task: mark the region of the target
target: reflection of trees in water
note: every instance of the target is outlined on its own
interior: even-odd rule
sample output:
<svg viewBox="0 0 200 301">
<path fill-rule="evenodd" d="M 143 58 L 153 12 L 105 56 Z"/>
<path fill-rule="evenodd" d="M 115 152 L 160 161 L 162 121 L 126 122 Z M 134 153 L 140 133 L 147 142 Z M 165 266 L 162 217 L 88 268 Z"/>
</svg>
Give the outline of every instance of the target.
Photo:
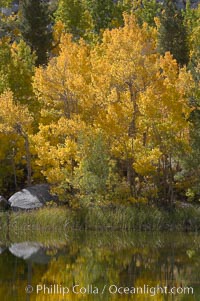
<svg viewBox="0 0 200 301">
<path fill-rule="evenodd" d="M 25 293 L 25 288 L 28 283 L 30 277 L 32 278 L 31 281 L 33 283 L 37 283 L 38 279 L 41 279 L 48 266 L 42 265 L 38 268 L 38 266 L 30 262 L 25 261 L 20 258 L 15 257 L 6 250 L 0 257 L 0 300 L 5 301 L 18 301 L 18 300 L 22 301 L 27 300 Z"/>
<path fill-rule="evenodd" d="M 71 258 L 67 254 L 51 262 L 48 270 L 43 278 L 44 283 L 48 282 L 52 282 L 56 274 L 56 282 L 70 286 L 77 283 L 83 286 L 88 283 L 92 283 L 98 287 L 102 287 L 104 283 L 113 283 L 118 284 L 121 286 L 134 286 L 148 284 L 155 286 L 158 284 L 168 287 L 186 285 L 194 278 L 199 269 L 199 261 L 195 269 L 190 258 L 187 256 L 186 249 L 176 249 L 174 245 L 170 248 L 162 248 L 153 250 L 148 248 L 148 247 L 141 249 L 131 247 L 124 249 L 115 250 L 108 248 L 99 248 L 96 246 L 91 247 L 85 246 L 80 246 L 78 252 L 76 249 L 76 260 L 72 262 Z M 90 296 L 91 300 L 94 297 Z M 77 248 L 72 247 L 73 250 Z M 73 253 L 71 249 L 71 254 Z"/>
<path fill-rule="evenodd" d="M 18 300 L 14 297 L 18 295 L 20 301 L 25 300 L 24 288 L 28 283 L 34 284 L 62 284 L 69 287 L 76 283 L 82 286 L 89 284 L 102 288 L 104 284 L 116 284 L 122 286 L 142 286 L 146 284 L 154 286 L 158 284 L 173 286 L 189 285 L 192 281 L 197 282 L 200 278 L 200 251 L 198 239 L 174 239 L 172 243 L 172 237 L 160 239 L 146 236 L 142 234 L 142 239 L 131 236 L 125 238 L 120 234 L 105 235 L 99 234 L 90 235 L 81 233 L 80 237 L 69 237 L 66 242 L 66 246 L 59 251 L 53 249 L 41 246 L 40 254 L 45 254 L 49 258 L 49 262 L 41 264 L 23 260 L 12 255 L 6 251 L 0 255 L 0 285 L 0 300 L 11 301 Z M 113 296 L 112 300 L 131 300 L 142 301 L 142 296 L 123 296 L 122 299 L 117 295 L 119 297 Z M 94 300 L 110 300 L 109 294 L 103 296 L 87 295 L 87 301 Z M 60 295 L 50 295 L 46 300 L 55 301 L 59 301 L 64 298 Z M 71 294 L 66 297 L 71 301 L 82 300 L 80 295 Z M 160 296 L 156 296 L 153 300 L 157 301 L 162 300 L 186 300 L 180 297 L 177 299 L 170 298 L 164 299 Z M 39 301 L 44 300 L 44 294 L 34 296 L 33 294 L 30 300 L 35 300 Z M 12 286 L 12 293 L 9 294 L 9 299 L 4 298 L 7 290 Z M 152 300 L 152 296 L 148 298 L 144 300 Z M 187 301 L 194 300 L 187 297 Z M 36 257 L 31 256 L 32 259 Z"/>
</svg>

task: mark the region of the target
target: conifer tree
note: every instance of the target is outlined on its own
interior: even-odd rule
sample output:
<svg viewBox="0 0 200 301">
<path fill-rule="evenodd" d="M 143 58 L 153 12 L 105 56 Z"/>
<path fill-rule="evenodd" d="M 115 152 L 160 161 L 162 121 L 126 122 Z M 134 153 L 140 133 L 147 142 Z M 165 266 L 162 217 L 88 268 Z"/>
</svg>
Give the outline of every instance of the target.
<svg viewBox="0 0 200 301">
<path fill-rule="evenodd" d="M 51 24 L 50 17 L 50 13 L 48 7 L 48 2 L 40 0 L 26 0 L 21 2 L 21 30 L 22 36 L 27 43 L 31 46 L 32 51 L 36 52 L 37 58 L 36 65 L 47 64 L 48 52 L 51 48 L 52 34 L 50 28 Z"/>
<path fill-rule="evenodd" d="M 84 2 L 79 0 L 59 0 L 57 9 L 55 13 L 55 18 L 56 22 L 60 21 L 64 24 L 65 30 L 73 35 L 74 39 L 78 39 L 81 37 L 85 38 L 87 37 L 87 33 L 93 30 L 92 18 L 89 12 L 86 8 L 86 6 Z"/>
<path fill-rule="evenodd" d="M 187 32 L 186 28 L 184 24 L 184 19 L 181 12 L 176 7 L 175 3 L 171 0 L 164 1 L 164 7 L 161 16 L 160 20 L 161 22 L 159 30 L 158 43 L 158 48 L 160 53 L 163 54 L 168 51 L 170 52 L 180 65 L 187 64 L 189 59 L 189 55 L 187 39 Z"/>
<path fill-rule="evenodd" d="M 99 33 L 101 29 L 110 28 L 112 27 L 112 22 L 114 14 L 114 10 L 116 6 L 115 1 L 111 0 L 86 0 L 86 6 L 92 16 L 94 22 L 95 32 Z"/>
<path fill-rule="evenodd" d="M 152 26 L 155 26 L 155 17 L 159 16 L 160 15 L 161 7 L 161 3 L 155 0 L 145 0 L 141 1 L 141 0 L 139 1 L 133 1 L 131 10 L 133 11 L 137 18 L 138 22 L 141 26 L 145 21 L 148 25 Z"/>
</svg>

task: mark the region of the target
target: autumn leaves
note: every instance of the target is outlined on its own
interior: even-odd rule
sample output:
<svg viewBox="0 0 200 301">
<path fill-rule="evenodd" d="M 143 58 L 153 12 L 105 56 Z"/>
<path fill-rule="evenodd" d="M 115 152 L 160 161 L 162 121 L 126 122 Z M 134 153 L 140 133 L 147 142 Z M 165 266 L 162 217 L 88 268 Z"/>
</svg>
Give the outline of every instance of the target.
<svg viewBox="0 0 200 301">
<path fill-rule="evenodd" d="M 38 108 L 39 112 L 33 124 L 33 115 L 28 112 L 28 108 L 14 102 L 11 91 L 1 95 L 1 134 L 13 133 L 20 136 L 15 125 L 20 125 L 27 138 L 29 149 L 25 151 L 27 170 L 31 171 L 32 181 L 40 181 L 44 177 L 61 197 L 65 198 L 67 192 L 72 192 L 71 188 L 82 194 L 94 194 L 95 190 L 104 196 L 125 180 L 130 193 L 136 197 L 149 197 L 152 193 L 156 198 L 160 194 L 167 199 L 172 199 L 175 185 L 175 176 L 179 169 L 182 154 L 189 151 L 189 124 L 188 119 L 191 109 L 188 102 L 188 96 L 193 85 L 190 73 L 184 68 L 180 68 L 169 52 L 162 56 L 157 53 L 156 36 L 156 29 L 149 27 L 145 24 L 140 28 L 134 17 L 125 14 L 125 25 L 121 28 L 105 31 L 102 41 L 92 46 L 87 45 L 84 41 L 74 42 L 70 35 L 63 36 L 60 46 L 60 52 L 58 56 L 51 59 L 46 67 L 37 67 L 33 80 L 34 95 L 39 103 Z M 29 152 L 31 152 L 32 169 L 30 169 L 30 157 Z M 95 188 L 90 190 L 90 183 Z"/>
<path fill-rule="evenodd" d="M 86 160 L 84 153 L 80 153 L 79 136 L 85 135 L 93 137 L 101 135 L 109 157 L 125 167 L 125 171 L 119 170 L 122 176 L 126 176 L 133 194 L 138 195 L 136 181 L 148 181 L 158 192 L 158 177 L 163 187 L 163 180 L 169 190 L 169 179 L 174 182 L 175 167 L 178 163 L 181 152 L 188 151 L 188 118 L 190 111 L 187 96 L 193 81 L 185 68 L 180 69 L 172 56 L 168 53 L 163 57 L 156 53 L 156 31 L 145 26 L 141 28 L 137 25 L 134 17 L 125 15 L 125 26 L 122 28 L 105 31 L 102 42 L 91 48 L 82 41 L 78 44 L 72 41 L 70 36 L 63 37 L 60 54 L 57 58 L 53 58 L 45 69 L 41 67 L 37 70 L 34 79 L 34 87 L 42 106 L 39 130 L 35 141 L 38 155 L 37 161 L 50 182 L 57 186 L 63 186 L 66 180 L 73 182 L 73 171 L 81 165 L 82 160 Z M 87 141 L 81 141 L 81 148 L 88 148 L 83 144 Z M 49 163 L 45 162 L 50 155 Z"/>
</svg>

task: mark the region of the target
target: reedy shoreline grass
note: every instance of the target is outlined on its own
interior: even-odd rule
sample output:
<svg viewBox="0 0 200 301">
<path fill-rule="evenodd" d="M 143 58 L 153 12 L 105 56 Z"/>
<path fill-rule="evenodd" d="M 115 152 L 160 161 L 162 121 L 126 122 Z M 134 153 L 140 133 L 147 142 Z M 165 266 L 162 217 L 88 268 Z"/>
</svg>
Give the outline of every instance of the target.
<svg viewBox="0 0 200 301">
<path fill-rule="evenodd" d="M 50 208 L 46 207 L 38 210 L 22 212 L 23 211 L 15 212 L 0 213 L 0 229 L 4 229 L 9 226 L 9 231 L 25 231 L 29 229 L 31 230 L 50 231 L 87 230 L 96 230 L 103 231 L 107 230 L 114 231 L 193 231 L 200 231 L 200 208 L 191 207 L 185 208 L 179 208 L 168 210 L 161 209 L 153 206 L 142 205 L 140 206 L 117 206 L 116 208 L 104 207 L 91 207 L 73 210 L 64 208 L 65 207 Z"/>
</svg>

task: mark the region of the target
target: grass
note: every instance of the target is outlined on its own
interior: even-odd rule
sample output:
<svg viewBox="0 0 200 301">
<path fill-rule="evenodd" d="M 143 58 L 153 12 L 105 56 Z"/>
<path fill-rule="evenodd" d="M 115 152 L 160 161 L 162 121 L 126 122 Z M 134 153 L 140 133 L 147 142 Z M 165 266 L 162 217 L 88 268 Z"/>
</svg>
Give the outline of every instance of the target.
<svg viewBox="0 0 200 301">
<path fill-rule="evenodd" d="M 101 208 L 97 208 L 91 209 L 85 214 L 84 225 L 85 229 L 93 230 L 92 229 L 98 230 L 105 229 L 117 230 L 130 231 L 134 230 L 141 231 L 162 231 L 166 230 L 171 231 L 200 231 L 200 209 L 190 208 L 181 208 L 168 211 L 154 207 L 144 205 L 137 207 L 119 207 L 114 210 L 110 210 Z"/>
<path fill-rule="evenodd" d="M 61 208 L 44 208 L 37 210 L 22 212 L 24 211 L 12 212 L 11 213 L 9 217 L 9 225 L 10 229 L 15 229 L 15 231 L 36 229 L 43 231 L 43 230 L 54 231 L 58 231 L 63 230 L 63 228 L 67 222 L 69 217 L 70 217 L 69 211 L 64 208 L 60 207 Z"/>
<path fill-rule="evenodd" d="M 9 215 L 8 212 L 4 213 L 6 212 L 1 212 L 0 210 L 0 226 L 1 240 L 5 240 L 7 239 L 7 235 L 8 231 L 7 231 L 9 219 Z"/>
<path fill-rule="evenodd" d="M 51 208 L 44 208 L 37 210 L 25 212 L 19 212 L 1 213 L 0 218 L 0 227 L 4 228 L 8 226 L 8 219 L 9 221 L 9 230 L 14 232 L 31 230 L 50 231 L 62 231 L 78 229 L 83 230 L 111 230 L 115 231 L 119 230 L 124 231 L 131 231 L 135 230 L 140 231 L 200 231 L 200 208 L 191 207 L 187 208 L 178 208 L 168 211 L 152 206 L 142 205 L 140 206 L 117 206 L 116 208 L 106 207 L 91 207 L 74 210 L 67 209 L 63 207 Z"/>
</svg>

